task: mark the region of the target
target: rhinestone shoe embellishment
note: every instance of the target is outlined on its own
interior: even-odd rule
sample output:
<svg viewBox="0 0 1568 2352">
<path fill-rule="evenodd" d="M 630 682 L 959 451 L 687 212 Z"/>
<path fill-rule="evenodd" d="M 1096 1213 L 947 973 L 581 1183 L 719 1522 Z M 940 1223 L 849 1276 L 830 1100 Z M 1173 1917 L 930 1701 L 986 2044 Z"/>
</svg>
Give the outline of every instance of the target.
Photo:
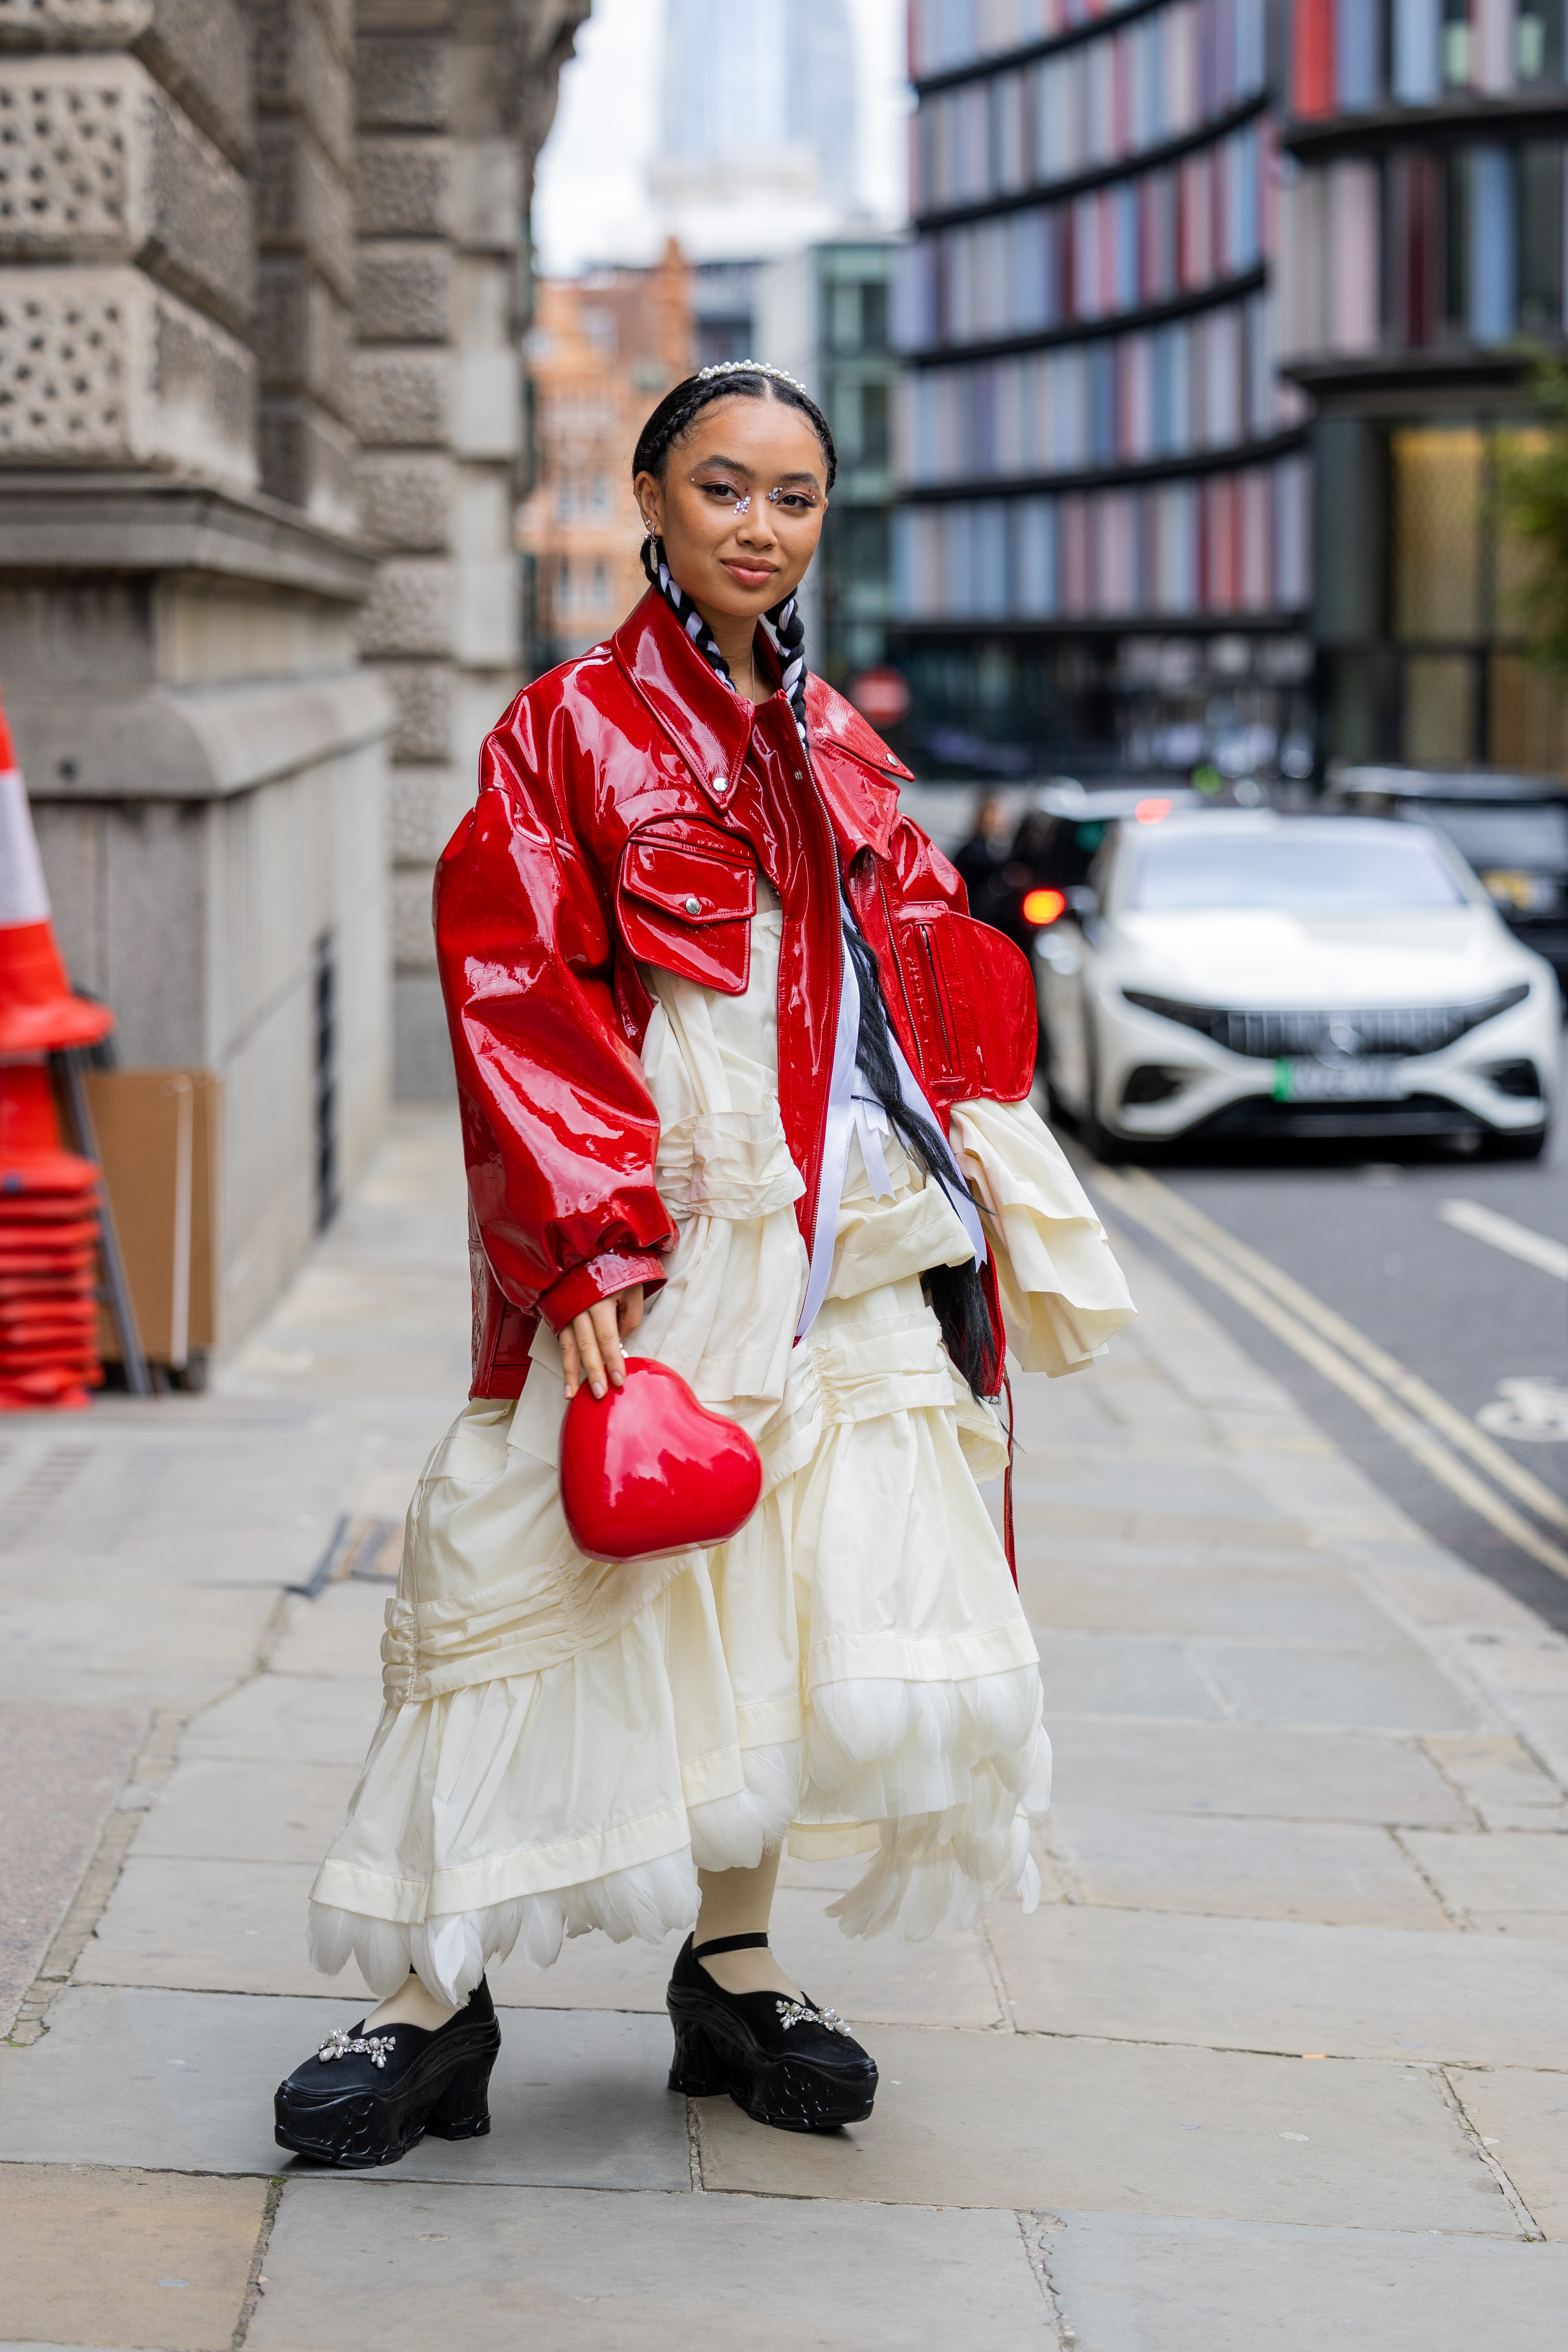
<svg viewBox="0 0 1568 2352">
<path fill-rule="evenodd" d="M 395 2036 L 352 2037 L 342 2029 L 334 2029 L 317 2053 L 318 2059 L 323 2062 L 336 2060 L 351 2054 L 369 2055 L 374 2067 L 384 2069 L 387 2053 L 395 2048 Z"/>
<path fill-rule="evenodd" d="M 776 2000 L 775 2007 L 784 2032 L 802 2022 L 820 2025 L 827 2030 L 850 2038 L 850 2030 L 835 2009 L 817 2010 L 794 2000 L 781 1998 Z"/>
</svg>

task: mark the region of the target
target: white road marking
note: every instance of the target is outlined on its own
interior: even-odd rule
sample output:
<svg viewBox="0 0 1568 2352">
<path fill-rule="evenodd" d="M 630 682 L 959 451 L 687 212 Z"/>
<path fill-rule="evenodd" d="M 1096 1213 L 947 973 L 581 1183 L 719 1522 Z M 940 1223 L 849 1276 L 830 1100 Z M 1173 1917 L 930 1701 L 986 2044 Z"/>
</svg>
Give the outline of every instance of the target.
<svg viewBox="0 0 1568 2352">
<path fill-rule="evenodd" d="M 1553 1380 L 1517 1376 L 1500 1381 L 1498 1398 L 1481 1408 L 1476 1417 L 1480 1427 L 1498 1436 L 1519 1442 L 1568 1442 L 1568 1388 Z"/>
<path fill-rule="evenodd" d="M 1568 1551 L 1547 1538 L 1443 1442 L 1439 1429 L 1551 1525 L 1568 1526 L 1568 1508 L 1559 1496 L 1519 1465 L 1436 1391 L 1259 1254 L 1242 1244 L 1143 1169 L 1112 1171 L 1094 1165 L 1090 1180 L 1114 1203 L 1231 1297 L 1355 1402 L 1399 1444 L 1468 1507 L 1536 1560 L 1568 1580 Z"/>
<path fill-rule="evenodd" d="M 1179 1219 L 1197 1241 L 1215 1250 L 1381 1383 L 1391 1394 L 1541 1517 L 1568 1533 L 1568 1504 L 1479 1431 L 1469 1417 L 1303 1286 L 1208 1219 L 1182 1195 L 1163 1185 L 1145 1170 L 1131 1167 L 1123 1175 L 1159 1194 L 1167 1216 Z"/>
<path fill-rule="evenodd" d="M 1499 1250 L 1568 1282 L 1568 1244 L 1561 1244 L 1479 1204 L 1464 1199 L 1441 1202 L 1437 1213 L 1445 1222 Z"/>
</svg>

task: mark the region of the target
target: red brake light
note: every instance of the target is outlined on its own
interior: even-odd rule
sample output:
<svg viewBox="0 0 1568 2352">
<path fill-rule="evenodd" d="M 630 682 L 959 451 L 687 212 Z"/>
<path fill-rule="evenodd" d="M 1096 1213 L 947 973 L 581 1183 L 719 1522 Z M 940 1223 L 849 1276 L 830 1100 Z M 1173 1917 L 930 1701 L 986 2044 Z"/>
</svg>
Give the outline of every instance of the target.
<svg viewBox="0 0 1568 2352">
<path fill-rule="evenodd" d="M 1055 921 L 1063 912 L 1067 903 L 1063 892 L 1051 888 L 1035 888 L 1026 893 L 1022 903 L 1022 913 L 1025 920 L 1036 926 L 1044 927 Z"/>
<path fill-rule="evenodd" d="M 1134 811 L 1135 819 L 1142 824 L 1153 824 L 1162 821 L 1171 813 L 1172 803 L 1168 798 L 1155 797 L 1146 799 L 1136 804 Z"/>
</svg>

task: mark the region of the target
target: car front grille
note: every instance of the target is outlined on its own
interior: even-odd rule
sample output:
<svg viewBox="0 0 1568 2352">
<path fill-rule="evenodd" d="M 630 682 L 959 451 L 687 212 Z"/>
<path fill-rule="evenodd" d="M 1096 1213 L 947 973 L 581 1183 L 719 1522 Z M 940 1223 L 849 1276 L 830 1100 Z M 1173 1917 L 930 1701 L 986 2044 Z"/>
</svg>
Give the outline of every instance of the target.
<svg viewBox="0 0 1568 2352">
<path fill-rule="evenodd" d="M 1136 1007 L 1199 1032 L 1219 1046 L 1244 1057 L 1268 1060 L 1289 1057 L 1350 1059 L 1364 1056 L 1411 1056 L 1433 1054 L 1526 999 L 1530 986 L 1522 982 L 1485 1000 L 1453 1006 L 1274 1011 L 1197 1005 L 1139 991 L 1123 990 L 1124 1000 Z"/>
</svg>

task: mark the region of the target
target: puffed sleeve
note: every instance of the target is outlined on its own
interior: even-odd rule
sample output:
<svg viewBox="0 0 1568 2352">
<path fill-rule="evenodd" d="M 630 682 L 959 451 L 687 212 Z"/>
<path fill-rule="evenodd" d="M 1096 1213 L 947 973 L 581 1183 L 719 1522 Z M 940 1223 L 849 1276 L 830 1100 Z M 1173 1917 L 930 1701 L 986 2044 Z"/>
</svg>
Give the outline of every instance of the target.
<svg viewBox="0 0 1568 2352">
<path fill-rule="evenodd" d="M 957 1105 L 952 1113 L 951 1140 L 979 1208 L 995 1263 L 1008 1345 L 1026 1370 L 1058 1375 L 1083 1368 L 1137 1312 L 1102 1227 L 1058 1143 L 1027 1102 L 974 1100 Z"/>
<path fill-rule="evenodd" d="M 483 1248 L 506 1297 L 525 1312 L 541 1312 L 557 1330 L 596 1301 L 638 1282 L 656 1286 L 665 1278 L 659 1255 L 675 1230 L 653 1181 L 659 1124 L 638 1060 L 616 1021 L 611 991 L 612 937 L 600 892 L 566 817 L 563 784 L 546 748 L 536 743 L 526 694 L 484 745 L 477 802 L 449 843 L 437 869 L 435 901 L 437 961 L 454 1051 L 470 1198 Z"/>
</svg>

